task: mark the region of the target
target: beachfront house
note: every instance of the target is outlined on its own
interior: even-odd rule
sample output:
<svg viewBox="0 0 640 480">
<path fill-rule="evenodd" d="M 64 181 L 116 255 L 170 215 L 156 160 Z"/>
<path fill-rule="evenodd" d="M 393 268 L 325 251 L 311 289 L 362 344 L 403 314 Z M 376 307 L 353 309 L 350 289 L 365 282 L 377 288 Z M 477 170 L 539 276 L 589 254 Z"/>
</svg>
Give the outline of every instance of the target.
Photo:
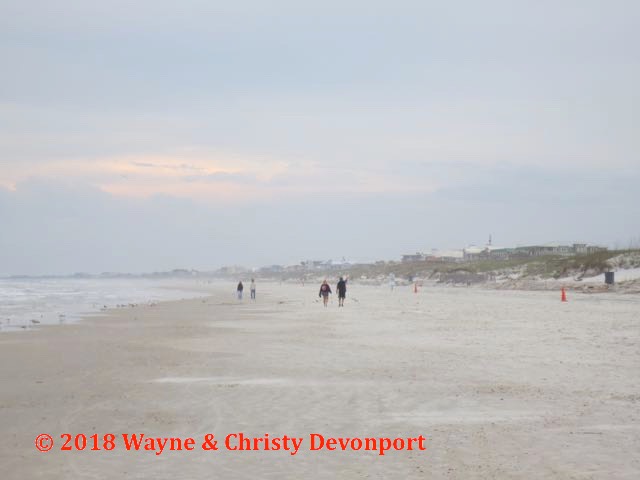
<svg viewBox="0 0 640 480">
<path fill-rule="evenodd" d="M 458 262 L 463 260 L 464 256 L 463 250 L 444 250 L 432 249 L 430 254 L 426 255 L 425 260 L 431 262 Z"/>
<path fill-rule="evenodd" d="M 600 251 L 606 251 L 608 248 L 582 243 L 567 244 L 555 243 L 549 243 L 542 245 L 536 245 L 513 247 L 506 248 L 493 246 L 489 244 L 483 247 L 472 245 L 463 250 L 463 256 L 464 260 L 470 261 L 482 259 L 499 259 L 520 258 L 546 256 L 568 256 L 582 254 L 588 254 Z"/>
<path fill-rule="evenodd" d="M 474 245 L 470 245 L 470 246 L 463 249 L 463 256 L 464 260 L 476 260 L 487 256 L 488 250 L 484 247 L 479 247 Z"/>
<path fill-rule="evenodd" d="M 553 255 L 568 256 L 582 254 L 588 254 L 607 250 L 607 248 L 593 245 L 589 245 L 585 243 L 575 243 L 571 245 L 550 243 L 549 244 L 517 247 L 514 250 L 515 255 L 520 256 L 538 256 Z"/>
<path fill-rule="evenodd" d="M 424 261 L 426 256 L 422 253 L 418 252 L 415 254 L 411 254 L 403 255 L 402 258 L 402 262 L 404 263 L 408 263 Z"/>
</svg>

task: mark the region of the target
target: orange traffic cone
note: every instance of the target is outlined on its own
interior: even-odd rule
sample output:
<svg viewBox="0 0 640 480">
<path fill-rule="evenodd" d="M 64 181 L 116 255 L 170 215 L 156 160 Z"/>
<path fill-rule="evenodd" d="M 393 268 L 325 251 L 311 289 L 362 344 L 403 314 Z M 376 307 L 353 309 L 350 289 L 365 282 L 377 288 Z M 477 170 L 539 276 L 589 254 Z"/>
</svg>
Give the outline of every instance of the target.
<svg viewBox="0 0 640 480">
<path fill-rule="evenodd" d="M 561 289 L 561 301 L 563 302 L 567 302 L 567 298 L 565 289 L 563 286 Z"/>
</svg>

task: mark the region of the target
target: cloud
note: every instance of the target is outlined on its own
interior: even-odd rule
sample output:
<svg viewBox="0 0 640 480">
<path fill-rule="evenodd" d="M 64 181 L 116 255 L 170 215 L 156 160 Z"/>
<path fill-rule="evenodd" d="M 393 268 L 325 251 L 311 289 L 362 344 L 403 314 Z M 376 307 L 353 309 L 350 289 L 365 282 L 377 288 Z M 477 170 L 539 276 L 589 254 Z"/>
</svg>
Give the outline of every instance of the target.
<svg viewBox="0 0 640 480">
<path fill-rule="evenodd" d="M 184 176 L 183 180 L 187 182 L 210 183 L 217 183 L 222 182 L 240 184 L 246 184 L 253 185 L 259 182 L 255 175 L 239 173 L 221 172 L 217 172 L 213 173 L 200 175 L 192 175 Z"/>
<path fill-rule="evenodd" d="M 132 162 L 132 165 L 139 167 L 146 168 L 157 168 L 157 165 L 151 163 L 143 162 Z"/>
<path fill-rule="evenodd" d="M 89 268 L 145 269 L 172 263 L 210 264 L 222 257 L 239 262 L 276 261 L 349 249 L 382 257 L 432 246 L 450 247 L 484 240 L 487 229 L 506 242 L 523 239 L 581 238 L 591 240 L 625 239 L 637 214 L 640 135 L 635 117 L 639 108 L 638 2 L 583 0 L 577 10 L 573 2 L 527 1 L 518 2 L 344 1 L 307 2 L 242 0 L 235 2 L 144 0 L 137 2 L 60 1 L 28 0 L 0 4 L 0 55 L 4 60 L 0 86 L 0 207 L 9 229 L 2 228 L 0 253 L 11 271 Z M 266 244 L 258 250 L 244 239 L 256 236 Z M 174 228 L 195 235 L 184 239 Z M 73 251 L 85 252 L 81 262 Z"/>
<path fill-rule="evenodd" d="M 0 214 L 4 222 L 0 239 L 0 274 L 37 273 L 68 273 L 76 271 L 150 271 L 182 267 L 208 269 L 227 264 L 254 266 L 276 263 L 292 264 L 310 258 L 346 257 L 358 260 L 393 259 L 404 253 L 431 248 L 460 248 L 470 243 L 482 243 L 490 233 L 497 244 L 505 245 L 566 239 L 613 244 L 638 237 L 637 225 L 629 224 L 629 218 L 640 218 L 640 195 L 636 187 L 640 179 L 637 175 L 606 180 L 583 173 L 541 170 L 530 172 L 506 169 L 485 169 L 472 166 L 458 186 L 433 192 L 401 191 L 376 193 L 340 191 L 329 195 L 312 190 L 297 196 L 262 197 L 259 202 L 219 202 L 199 201 L 167 194 L 138 197 L 123 197 L 70 181 L 63 182 L 40 178 L 18 183 L 13 191 L 0 188 Z"/>
<path fill-rule="evenodd" d="M 179 164 L 159 163 L 161 164 L 156 163 L 136 161 L 131 162 L 131 164 L 136 167 L 148 168 L 153 169 L 172 170 L 177 172 L 181 172 L 206 171 L 206 168 L 200 167 L 195 165 L 184 163 Z"/>
</svg>

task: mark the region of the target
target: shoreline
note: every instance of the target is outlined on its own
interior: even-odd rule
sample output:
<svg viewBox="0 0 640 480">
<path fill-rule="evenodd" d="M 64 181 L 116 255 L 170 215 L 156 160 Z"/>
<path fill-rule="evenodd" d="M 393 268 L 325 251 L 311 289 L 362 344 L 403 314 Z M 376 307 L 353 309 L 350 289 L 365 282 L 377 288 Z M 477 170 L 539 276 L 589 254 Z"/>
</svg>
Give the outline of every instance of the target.
<svg viewBox="0 0 640 480">
<path fill-rule="evenodd" d="M 640 280 L 627 280 L 611 286 L 596 284 L 592 282 L 553 280 L 526 280 L 516 279 L 506 281 L 473 283 L 469 285 L 463 284 L 441 283 L 431 281 L 425 284 L 423 280 L 419 282 L 419 291 L 428 294 L 453 289 L 461 291 L 524 292 L 559 292 L 564 287 L 567 292 L 591 295 L 633 295 L 640 294 Z M 193 285 L 181 285 L 165 286 L 161 287 L 191 294 L 184 298 L 148 299 L 126 304 L 119 304 L 101 307 L 96 307 L 92 310 L 77 311 L 70 314 L 61 314 L 58 322 L 23 322 L 19 324 L 12 324 L 0 318 L 0 335 L 17 332 L 23 333 L 36 331 L 44 327 L 73 325 L 96 318 L 108 317 L 112 313 L 139 307 L 152 307 L 160 304 L 190 300 L 202 300 L 208 297 L 207 293 L 213 288 L 226 292 L 235 302 L 235 297 L 233 281 L 227 281 L 220 279 L 215 279 Z M 262 279 L 258 278 L 260 285 L 271 285 L 277 287 L 309 288 L 323 280 L 321 276 L 319 280 L 307 280 L 304 285 L 292 279 L 281 281 L 274 279 Z M 377 283 L 359 280 L 350 280 L 351 288 L 379 289 L 382 293 L 390 289 L 386 283 Z M 399 283 L 394 288 L 399 291 L 408 290 L 413 291 L 414 284 L 407 282 Z"/>
<path fill-rule="evenodd" d="M 107 310 L 129 308 L 141 305 L 149 305 L 164 301 L 193 298 L 201 298 L 217 283 L 179 279 L 146 280 L 114 279 L 44 279 L 12 281 L 0 281 L 0 334 L 12 331 L 32 330 L 44 325 L 54 325 L 73 324 L 85 318 L 103 313 Z"/>
</svg>

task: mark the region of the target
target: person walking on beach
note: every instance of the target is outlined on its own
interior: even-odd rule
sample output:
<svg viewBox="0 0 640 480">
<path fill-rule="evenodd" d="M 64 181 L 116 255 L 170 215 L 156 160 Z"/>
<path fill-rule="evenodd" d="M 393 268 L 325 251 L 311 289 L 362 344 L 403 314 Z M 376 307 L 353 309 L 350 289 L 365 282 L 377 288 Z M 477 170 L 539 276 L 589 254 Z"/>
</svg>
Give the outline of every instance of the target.
<svg viewBox="0 0 640 480">
<path fill-rule="evenodd" d="M 339 301 L 339 307 L 343 307 L 344 305 L 344 301 L 346 297 L 347 283 L 347 279 L 345 279 L 341 276 L 338 283 L 337 284 L 337 290 Z"/>
<path fill-rule="evenodd" d="M 256 298 L 256 284 L 254 279 L 252 277 L 250 287 L 250 296 L 252 300 L 255 300 Z"/>
<path fill-rule="evenodd" d="M 327 307 L 329 296 L 332 292 L 330 287 L 326 280 L 324 280 L 320 288 L 319 295 L 319 297 L 323 297 L 323 301 L 324 307 Z"/>
<path fill-rule="evenodd" d="M 238 300 L 242 300 L 243 296 L 243 286 L 242 281 L 240 281 L 237 287 L 237 296 Z"/>
</svg>

